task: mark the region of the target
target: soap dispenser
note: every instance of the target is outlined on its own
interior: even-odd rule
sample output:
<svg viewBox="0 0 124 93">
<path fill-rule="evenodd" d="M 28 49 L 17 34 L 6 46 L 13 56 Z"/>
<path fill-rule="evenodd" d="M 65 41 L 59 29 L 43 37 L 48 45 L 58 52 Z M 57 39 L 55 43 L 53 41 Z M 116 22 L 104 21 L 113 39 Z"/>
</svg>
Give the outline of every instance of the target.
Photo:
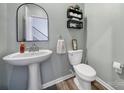
<svg viewBox="0 0 124 93">
<path fill-rule="evenodd" d="M 20 53 L 24 53 L 25 51 L 25 46 L 24 42 L 20 42 Z"/>
</svg>

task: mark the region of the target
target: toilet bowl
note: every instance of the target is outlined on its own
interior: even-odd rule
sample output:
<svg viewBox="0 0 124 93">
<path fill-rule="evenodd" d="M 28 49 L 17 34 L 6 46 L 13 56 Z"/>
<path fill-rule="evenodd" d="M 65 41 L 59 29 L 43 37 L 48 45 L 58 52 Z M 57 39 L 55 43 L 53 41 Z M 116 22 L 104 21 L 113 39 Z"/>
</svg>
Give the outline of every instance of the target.
<svg viewBox="0 0 124 93">
<path fill-rule="evenodd" d="M 69 52 L 68 50 L 68 55 L 70 63 L 73 67 L 75 71 L 76 75 L 76 78 L 75 76 L 74 81 L 78 88 L 82 90 L 90 90 L 91 88 L 91 81 L 94 81 L 96 78 L 96 72 L 91 66 L 81 63 L 82 56 L 83 50 L 70 50 Z"/>
</svg>

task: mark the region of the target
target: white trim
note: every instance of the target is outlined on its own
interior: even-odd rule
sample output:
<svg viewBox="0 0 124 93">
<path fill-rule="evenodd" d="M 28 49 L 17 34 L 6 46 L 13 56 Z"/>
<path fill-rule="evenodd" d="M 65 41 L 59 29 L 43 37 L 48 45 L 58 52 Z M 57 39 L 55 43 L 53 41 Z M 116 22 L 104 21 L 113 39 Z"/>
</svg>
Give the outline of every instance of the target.
<svg viewBox="0 0 124 93">
<path fill-rule="evenodd" d="M 51 86 L 61 82 L 65 80 L 75 76 L 74 74 L 71 74 L 64 76 L 57 79 L 51 81 L 42 85 L 42 89 L 44 89 Z M 96 78 L 96 82 L 97 81 L 109 90 L 116 90 L 114 88 L 107 83 L 102 80 L 102 79 L 97 76 Z"/>
<path fill-rule="evenodd" d="M 119 82 L 121 81 L 117 82 L 116 81 L 111 84 L 113 85 L 124 85 L 124 82 Z"/>
<path fill-rule="evenodd" d="M 102 80 L 102 79 L 97 76 L 96 78 L 96 82 L 97 81 L 100 83 L 109 90 L 116 90 L 114 88 L 107 83 Z"/>
<path fill-rule="evenodd" d="M 114 87 L 115 87 L 115 89 L 119 90 L 123 90 L 124 84 L 123 80 L 122 83 L 120 80 L 119 82 L 117 81 L 114 82 L 113 81 L 111 85 Z"/>
<path fill-rule="evenodd" d="M 51 86 L 63 81 L 70 78 L 76 76 L 74 74 L 71 74 L 64 76 L 54 80 L 49 82 L 42 85 L 42 89 L 44 89 Z"/>
</svg>

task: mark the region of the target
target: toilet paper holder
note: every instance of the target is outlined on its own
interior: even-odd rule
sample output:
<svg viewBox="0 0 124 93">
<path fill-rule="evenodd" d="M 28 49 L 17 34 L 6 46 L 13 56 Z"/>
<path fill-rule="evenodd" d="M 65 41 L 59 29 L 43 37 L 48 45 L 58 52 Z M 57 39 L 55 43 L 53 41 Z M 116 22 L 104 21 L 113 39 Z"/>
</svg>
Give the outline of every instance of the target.
<svg viewBox="0 0 124 93">
<path fill-rule="evenodd" d="M 121 62 L 114 61 L 113 64 L 114 71 L 119 74 L 122 74 L 123 72 L 124 64 L 119 63 Z"/>
<path fill-rule="evenodd" d="M 115 66 L 117 64 L 118 66 L 118 62 L 120 64 L 120 68 L 124 68 L 124 64 L 120 63 L 120 62 L 114 61 L 113 63 L 114 66 L 114 62 L 115 62 Z"/>
<path fill-rule="evenodd" d="M 121 64 L 120 68 L 124 68 L 124 64 Z"/>
</svg>

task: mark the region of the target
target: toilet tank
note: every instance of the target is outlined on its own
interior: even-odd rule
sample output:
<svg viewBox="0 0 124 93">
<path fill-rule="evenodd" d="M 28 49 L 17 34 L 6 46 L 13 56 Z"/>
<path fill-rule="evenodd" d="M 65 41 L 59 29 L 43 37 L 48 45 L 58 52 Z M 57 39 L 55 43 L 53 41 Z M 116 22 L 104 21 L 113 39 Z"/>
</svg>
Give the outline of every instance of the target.
<svg viewBox="0 0 124 93">
<path fill-rule="evenodd" d="M 77 65 L 81 63 L 83 50 L 69 50 L 68 53 L 68 57 L 71 65 Z"/>
</svg>

